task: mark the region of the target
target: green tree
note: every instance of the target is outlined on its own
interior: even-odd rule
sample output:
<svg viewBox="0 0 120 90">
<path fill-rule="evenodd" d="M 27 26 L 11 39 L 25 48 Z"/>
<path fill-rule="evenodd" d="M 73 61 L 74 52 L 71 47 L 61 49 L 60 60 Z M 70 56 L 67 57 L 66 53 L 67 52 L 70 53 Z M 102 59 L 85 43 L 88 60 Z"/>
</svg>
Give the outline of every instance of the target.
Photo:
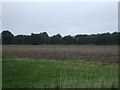
<svg viewBox="0 0 120 90">
<path fill-rule="evenodd" d="M 50 39 L 47 33 L 45 32 L 38 34 L 33 34 L 32 32 L 31 37 L 31 41 L 33 45 L 44 44 L 49 44 L 50 40 Z"/>
<path fill-rule="evenodd" d="M 40 32 L 40 36 L 39 40 L 40 38 L 39 44 L 49 44 L 50 43 L 50 39 L 47 33 L 45 32 L 41 33 Z"/>
<path fill-rule="evenodd" d="M 76 44 L 91 44 L 92 43 L 91 40 L 92 39 L 91 36 L 87 35 L 77 35 L 75 36 Z"/>
<path fill-rule="evenodd" d="M 102 45 L 106 45 L 117 44 L 117 34 L 115 33 L 112 34 L 108 33 L 101 33 L 103 34 L 98 34 L 97 37 L 95 44 Z"/>
<path fill-rule="evenodd" d="M 50 36 L 51 44 L 61 44 L 61 42 L 62 36 L 60 34 L 56 34 L 58 35 L 55 35 L 51 37 Z"/>
<path fill-rule="evenodd" d="M 66 36 L 65 35 L 62 39 L 62 43 L 65 44 L 75 44 L 75 40 L 74 37 L 73 37 L 70 35 Z"/>
<path fill-rule="evenodd" d="M 28 35 L 18 35 L 14 37 L 14 44 L 31 44 L 31 37 Z"/>
<path fill-rule="evenodd" d="M 3 31 L 2 34 L 2 44 L 9 44 L 7 45 L 13 44 L 13 40 L 14 36 L 10 31 L 6 30 L 7 31 Z"/>
</svg>

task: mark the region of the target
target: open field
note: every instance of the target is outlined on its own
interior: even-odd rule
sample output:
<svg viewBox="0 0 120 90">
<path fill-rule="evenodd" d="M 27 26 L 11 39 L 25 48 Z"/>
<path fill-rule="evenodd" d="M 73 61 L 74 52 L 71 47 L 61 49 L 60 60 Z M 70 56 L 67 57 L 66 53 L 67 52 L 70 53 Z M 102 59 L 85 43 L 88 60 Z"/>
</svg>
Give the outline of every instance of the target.
<svg viewBox="0 0 120 90">
<path fill-rule="evenodd" d="M 118 86 L 118 62 L 117 64 L 118 58 L 118 46 L 113 45 L 109 46 L 82 45 L 3 45 L 2 51 L 3 61 L 2 65 L 3 69 L 2 77 L 3 83 L 3 88 L 117 88 Z"/>
<path fill-rule="evenodd" d="M 87 60 L 98 61 L 113 62 L 117 62 L 118 60 L 118 46 L 116 45 L 108 45 L 110 46 L 106 45 L 107 46 L 103 45 L 99 46 L 98 44 L 98 46 L 94 45 L 3 45 L 3 54 L 2 52 L 3 57 L 12 57 L 25 58 L 29 58 L 46 59 L 63 60 Z"/>
<path fill-rule="evenodd" d="M 36 59 L 29 59 L 11 58 L 3 58 L 3 88 L 117 88 L 118 86 L 118 64 L 116 63 L 99 62 L 93 61 L 67 60 L 61 61 L 63 60 L 54 60 Z"/>
</svg>

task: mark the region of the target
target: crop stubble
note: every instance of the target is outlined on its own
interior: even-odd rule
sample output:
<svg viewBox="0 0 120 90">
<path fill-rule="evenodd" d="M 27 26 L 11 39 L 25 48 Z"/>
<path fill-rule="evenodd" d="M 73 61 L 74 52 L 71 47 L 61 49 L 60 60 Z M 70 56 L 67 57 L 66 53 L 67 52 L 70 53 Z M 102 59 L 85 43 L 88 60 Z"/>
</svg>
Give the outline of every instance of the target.
<svg viewBox="0 0 120 90">
<path fill-rule="evenodd" d="M 117 62 L 118 60 L 118 46 L 116 45 L 106 46 L 108 45 L 104 46 L 106 45 L 101 46 L 91 45 L 3 45 L 2 48 L 2 56 L 5 57 L 11 57 L 28 58 L 32 58 L 47 59 L 64 60 L 87 60 L 98 61 L 113 62 Z"/>
</svg>

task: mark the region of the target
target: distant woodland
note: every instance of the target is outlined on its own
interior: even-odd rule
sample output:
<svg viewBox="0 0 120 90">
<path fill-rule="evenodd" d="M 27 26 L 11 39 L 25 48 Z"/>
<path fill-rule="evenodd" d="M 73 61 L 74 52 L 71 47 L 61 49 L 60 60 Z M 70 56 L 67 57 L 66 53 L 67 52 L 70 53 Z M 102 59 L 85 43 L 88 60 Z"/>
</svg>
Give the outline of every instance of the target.
<svg viewBox="0 0 120 90">
<path fill-rule="evenodd" d="M 38 34 L 31 33 L 31 35 L 16 35 L 16 36 L 11 33 L 10 31 L 6 30 L 4 32 L 3 30 L 1 34 L 2 38 L 2 44 L 7 45 L 15 44 L 18 45 L 35 45 L 48 44 L 55 45 L 53 44 L 58 45 L 56 44 L 60 45 L 62 44 L 69 45 L 74 44 L 78 45 L 87 44 L 104 45 L 112 45 L 112 44 L 114 45 L 119 44 L 120 46 L 120 32 L 107 33 L 97 34 L 93 34 L 89 35 L 85 34 L 79 34 L 74 36 L 68 35 L 63 37 L 59 34 L 51 36 L 48 35 L 47 32 L 43 32 Z"/>
</svg>

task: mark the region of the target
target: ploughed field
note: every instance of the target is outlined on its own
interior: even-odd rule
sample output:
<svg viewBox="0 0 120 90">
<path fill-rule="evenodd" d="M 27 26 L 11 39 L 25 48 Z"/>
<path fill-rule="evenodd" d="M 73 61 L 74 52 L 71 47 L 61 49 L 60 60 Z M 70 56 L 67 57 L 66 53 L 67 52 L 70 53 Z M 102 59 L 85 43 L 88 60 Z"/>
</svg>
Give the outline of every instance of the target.
<svg viewBox="0 0 120 90">
<path fill-rule="evenodd" d="M 2 56 L 5 57 L 9 57 L 26 58 L 31 58 L 46 59 L 63 60 L 87 60 L 98 61 L 113 62 L 117 62 L 118 60 L 118 46 L 116 45 L 108 45 L 110 46 L 106 45 L 107 46 L 103 45 L 99 46 L 100 45 L 3 45 L 2 50 L 3 48 Z"/>
</svg>

